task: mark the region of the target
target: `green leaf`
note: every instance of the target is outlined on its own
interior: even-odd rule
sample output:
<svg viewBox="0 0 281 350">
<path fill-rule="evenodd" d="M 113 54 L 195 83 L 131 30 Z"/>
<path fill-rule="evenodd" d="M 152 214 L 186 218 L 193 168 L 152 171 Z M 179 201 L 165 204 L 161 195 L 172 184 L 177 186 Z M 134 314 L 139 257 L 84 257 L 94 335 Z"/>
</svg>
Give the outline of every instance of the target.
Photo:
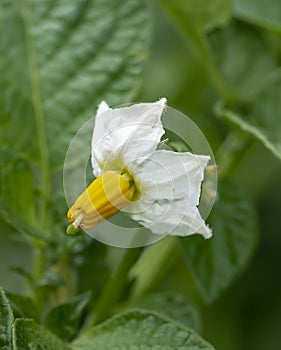
<svg viewBox="0 0 281 350">
<path fill-rule="evenodd" d="M 198 236 L 189 237 L 188 239 L 184 238 L 179 239 L 186 262 L 188 266 L 193 274 L 203 298 L 208 302 L 213 300 L 220 296 L 221 292 L 243 271 L 251 258 L 256 247 L 258 239 L 258 228 L 257 217 L 255 209 L 251 202 L 240 187 L 229 183 L 225 184 L 221 183 L 219 187 L 218 200 L 213 209 L 210 219 L 210 225 L 213 230 L 213 237 L 207 241 Z"/>
<path fill-rule="evenodd" d="M 98 350 L 131 349 L 138 350 L 145 349 L 159 349 L 204 350 L 211 350 L 213 347 L 191 330 L 183 325 L 172 320 L 164 317 L 159 314 L 142 310 L 131 310 L 110 319 L 104 323 L 91 329 L 91 330 L 84 334 L 73 343 L 73 349 L 77 350 L 92 349 Z"/>
<path fill-rule="evenodd" d="M 27 161 L 38 161 L 39 156 L 38 149 L 36 146 L 36 130 L 33 117 L 33 112 L 31 104 L 26 102 L 21 104 L 19 100 L 16 101 L 21 105 L 16 105 L 16 109 L 12 114 L 4 110 L 4 107 L 1 103 L 1 96 L 5 90 L 4 85 L 1 89 L 0 102 L 0 144 L 2 149 L 6 151 L 9 150 L 12 157 L 16 156 L 21 159 Z M 5 53 L 1 54 L 0 65 L 1 67 L 1 60 L 5 57 Z M 0 76 L 0 84 L 2 82 Z M 1 24 L 1 17 L 0 22 Z"/>
<path fill-rule="evenodd" d="M 165 0 L 161 0 L 161 2 L 164 6 L 174 17 L 178 21 L 183 23 L 187 26 L 192 26 L 201 32 L 209 31 L 215 27 L 222 26 L 226 24 L 230 17 L 231 13 L 231 0 L 216 0 L 207 2 L 202 0 L 201 1 L 195 0 L 191 0 L 187 1 L 183 0 L 177 0 L 173 1 Z"/>
<path fill-rule="evenodd" d="M 200 332 L 201 328 L 201 324 L 200 317 L 198 311 L 194 305 L 187 301 L 184 297 L 180 295 L 176 295 L 168 293 L 163 293 L 161 294 L 154 294 L 137 301 L 132 305 L 135 307 L 155 311 L 164 315 L 168 316 L 173 319 L 177 320 L 181 322 L 188 327 L 196 331 L 196 332 Z"/>
<path fill-rule="evenodd" d="M 9 224 L 19 231 L 31 237 L 45 240 L 44 236 L 34 225 L 36 217 L 35 210 L 35 202 L 36 196 L 34 187 L 36 180 L 30 165 L 26 160 L 8 149 L 6 148 L 0 150 L 0 166 L 1 170 L 0 175 L 0 216 Z"/>
<path fill-rule="evenodd" d="M 35 321 L 39 321 L 40 318 L 38 309 L 37 308 L 33 301 L 30 297 L 23 295 L 16 294 L 12 293 L 7 293 L 7 295 L 11 304 L 14 313 L 17 318 L 21 317 L 26 318 L 31 318 L 35 320 Z"/>
<path fill-rule="evenodd" d="M 35 216 L 39 227 L 43 228 L 52 241 L 66 245 L 61 233 L 65 229 L 66 221 L 65 215 L 66 209 L 62 186 L 62 177 L 59 171 L 53 176 L 54 171 L 62 169 L 66 151 L 71 139 L 84 122 L 93 115 L 99 102 L 106 100 L 111 105 L 127 103 L 134 99 L 140 86 L 143 64 L 146 58 L 150 39 L 151 25 L 150 10 L 146 2 L 139 0 L 111 1 L 65 0 L 51 1 L 20 0 L 16 2 L 0 1 L 0 31 L 5 32 L 0 41 L 0 92 L 0 132 L 1 146 L 19 158 L 32 163 L 32 169 L 36 177 L 35 181 L 38 187 L 40 198 L 27 198 L 20 196 L 26 205 L 26 210 L 32 204 L 38 211 Z M 23 222 L 19 211 L 9 207 L 9 203 L 4 203 L 0 210 L 4 218 L 15 227 L 35 237 L 35 229 L 30 228 Z M 10 170 L 11 182 L 20 185 L 20 189 L 14 185 L 14 191 L 8 195 L 15 197 L 22 191 L 34 195 L 32 190 L 28 191 L 28 186 L 22 186 L 21 180 L 17 178 L 17 169 L 14 165 Z M 33 219 L 27 219 L 28 224 L 33 225 Z"/>
<path fill-rule="evenodd" d="M 91 294 L 89 292 L 74 297 L 52 308 L 47 314 L 44 320 L 44 326 L 50 330 L 56 335 L 62 339 L 68 341 L 72 339 L 77 332 L 79 328 L 85 308 L 89 302 Z"/>
<path fill-rule="evenodd" d="M 12 116 L 12 121 L 17 115 L 17 126 L 20 130 L 28 128 L 30 137 L 34 145 L 31 149 L 39 149 L 41 158 L 47 164 L 50 154 L 53 166 L 62 168 L 64 156 L 71 138 L 82 123 L 92 116 L 98 103 L 103 99 L 114 105 L 128 102 L 133 100 L 138 90 L 142 71 L 142 64 L 146 58 L 150 31 L 150 12 L 145 2 L 140 0 L 104 1 L 75 1 L 61 0 L 53 2 L 43 0 L 39 2 L 35 0 L 27 1 L 20 0 L 16 2 L 2 1 L 0 5 L 0 31 L 6 33 L 0 42 L 0 50 L 1 54 L 0 67 L 1 74 L 0 83 L 1 92 L 0 109 L 5 116 Z M 7 129 L 12 137 L 14 130 L 9 131 L 15 123 L 7 123 Z M 28 106 L 23 110 L 22 105 Z"/>
<path fill-rule="evenodd" d="M 14 320 L 12 310 L 8 301 L 2 288 L 0 286 L 0 349 L 3 350 L 12 350 L 12 336 L 11 332 L 12 324 Z"/>
<path fill-rule="evenodd" d="M 48 350 L 70 350 L 70 348 L 58 338 L 51 333 L 47 330 L 37 325 L 33 320 L 25 319 L 17 319 L 13 326 L 13 350 L 25 350 L 29 349 Z"/>
<path fill-rule="evenodd" d="M 276 156 L 281 160 L 281 120 L 280 116 L 281 112 L 281 79 L 269 88 L 258 96 L 258 98 L 251 104 L 242 109 L 231 109 L 227 107 L 221 106 L 217 109 L 217 114 L 231 124 L 252 136 L 262 142 L 266 148 L 267 148 Z"/>
<path fill-rule="evenodd" d="M 25 160 L 6 150 L 0 150 L 0 166 L 1 170 L 0 177 L 0 196 L 7 205 L 11 211 L 15 212 L 19 216 L 26 221 L 32 223 L 34 222 L 35 218 L 34 197 L 35 199 L 34 190 L 35 183 L 33 174 L 30 165 Z"/>
<path fill-rule="evenodd" d="M 0 197 L 0 215 L 3 219 L 5 221 L 16 229 L 20 232 L 34 238 L 41 240 L 47 241 L 50 240 L 34 227 L 30 225 L 24 220 L 19 216 L 12 211 Z"/>
<path fill-rule="evenodd" d="M 280 2 L 277 0 L 234 0 L 233 2 L 235 15 L 242 19 L 263 27 L 267 29 L 275 31 L 281 34 L 281 19 Z"/>
<path fill-rule="evenodd" d="M 262 35 L 252 27 L 238 21 L 233 21 L 230 25 L 225 28 L 217 30 L 209 35 L 210 48 L 215 62 L 223 78 L 235 93 L 238 98 L 244 100 L 250 100 L 256 98 L 257 93 L 269 87 L 274 81 L 280 77 L 280 69 L 278 69 L 278 65 L 270 46 Z"/>
</svg>

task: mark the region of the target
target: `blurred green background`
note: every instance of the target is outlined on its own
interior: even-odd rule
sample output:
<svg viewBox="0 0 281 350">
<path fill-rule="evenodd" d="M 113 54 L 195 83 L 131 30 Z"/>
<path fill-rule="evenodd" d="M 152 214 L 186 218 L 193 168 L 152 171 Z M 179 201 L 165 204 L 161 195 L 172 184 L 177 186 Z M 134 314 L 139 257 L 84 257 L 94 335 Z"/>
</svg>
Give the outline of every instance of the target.
<svg viewBox="0 0 281 350">
<path fill-rule="evenodd" d="M 252 350 L 281 349 L 281 256 L 280 252 L 281 244 L 281 228 L 280 224 L 281 206 L 281 165 L 279 160 L 263 147 L 260 143 L 256 142 L 250 152 L 237 170 L 234 176 L 235 180 L 243 185 L 245 191 L 249 193 L 257 205 L 261 230 L 261 236 L 258 248 L 248 268 L 223 295 L 220 299 L 209 306 L 201 306 L 204 315 L 203 326 L 203 334 L 214 346 L 218 350 Z M 170 105 L 183 111 L 198 124 L 215 151 L 223 137 L 225 125 L 219 122 L 212 112 L 212 106 L 215 102 L 216 94 L 208 82 L 204 69 L 200 66 L 181 35 L 172 24 L 169 18 L 158 5 L 154 12 L 156 22 L 154 28 L 154 35 L 151 54 L 146 66 L 141 99 L 145 100 L 162 96 L 166 96 Z M 179 288 L 178 277 L 175 282 L 173 278 L 165 280 L 165 287 L 175 291 Z M 176 266 L 171 276 L 182 274 L 182 281 L 188 272 Z M 187 293 L 185 290 L 186 284 L 180 286 L 182 293 Z"/>
<path fill-rule="evenodd" d="M 218 350 L 250 350 L 281 349 L 281 256 L 280 252 L 281 242 L 280 216 L 281 212 L 281 162 L 257 140 L 231 176 L 240 183 L 257 205 L 261 230 L 260 241 L 256 252 L 246 271 L 228 288 L 218 300 L 208 305 L 204 304 L 197 290 L 191 290 L 188 282 L 192 278 L 180 259 L 176 263 L 157 289 L 159 291 L 165 290 L 179 292 L 196 301 L 202 313 L 202 334 Z M 161 97 L 167 97 L 169 105 L 182 111 L 198 124 L 208 139 L 214 151 L 217 151 L 227 134 L 227 125 L 215 116 L 214 109 L 218 95 L 208 77 L 204 68 L 180 32 L 160 4 L 153 5 L 153 35 L 150 54 L 146 61 L 141 90 L 137 101 L 152 101 Z M 9 226 L 1 221 L 0 242 L 0 285 L 9 291 L 20 293 L 25 291 L 24 279 L 12 267 L 19 267 L 28 271 L 31 266 L 31 251 L 24 238 Z M 278 65 L 280 65 L 281 57 L 279 50 L 281 43 L 280 32 L 269 37 L 268 31 L 262 34 L 275 48 Z M 250 31 L 255 31 L 260 35 L 262 30 L 253 23 Z M 233 60 L 239 62 L 239 51 Z M 281 113 L 277 118 L 281 120 Z"/>
</svg>

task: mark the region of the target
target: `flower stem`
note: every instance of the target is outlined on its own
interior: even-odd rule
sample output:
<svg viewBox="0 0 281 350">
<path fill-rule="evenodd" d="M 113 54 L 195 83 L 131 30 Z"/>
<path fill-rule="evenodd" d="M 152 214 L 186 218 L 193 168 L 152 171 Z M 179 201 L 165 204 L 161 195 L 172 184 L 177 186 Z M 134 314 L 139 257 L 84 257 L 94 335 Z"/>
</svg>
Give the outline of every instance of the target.
<svg viewBox="0 0 281 350">
<path fill-rule="evenodd" d="M 205 70 L 207 73 L 212 84 L 216 90 L 219 96 L 225 101 L 235 101 L 236 97 L 224 80 L 218 70 L 213 60 L 212 56 L 210 52 L 209 46 L 206 40 L 202 35 L 195 31 L 191 30 L 189 40 L 192 51 L 196 54 Z"/>
<path fill-rule="evenodd" d="M 141 258 L 133 268 L 131 272 L 132 277 L 136 280 L 135 284 L 133 286 L 131 294 L 131 300 L 138 299 L 145 295 L 156 287 L 157 285 L 171 268 L 178 258 L 180 254 L 178 243 L 176 237 L 167 236 L 165 238 L 153 245 L 148 248 L 147 249 Z"/>
<path fill-rule="evenodd" d="M 225 179 L 233 176 L 235 172 L 239 167 L 244 159 L 247 155 L 253 145 L 254 141 L 250 138 L 246 136 L 245 137 L 240 133 L 230 132 L 225 140 L 222 144 L 218 151 L 216 156 L 218 167 L 218 171 L 219 177 Z"/>
<path fill-rule="evenodd" d="M 113 306 L 118 301 L 129 281 L 128 274 L 133 265 L 137 260 L 142 252 L 142 248 L 129 248 L 124 251 L 123 256 L 119 265 L 115 272 L 113 273 L 101 294 L 100 298 L 96 302 L 93 323 L 95 324 L 102 321 L 111 315 Z"/>
<path fill-rule="evenodd" d="M 171 17 L 177 27 L 187 42 L 189 47 L 194 54 L 199 60 L 209 77 L 209 78 L 220 97 L 225 101 L 235 101 L 236 97 L 227 84 L 221 75 L 215 64 L 207 41 L 205 36 L 201 33 L 200 28 L 197 28 L 181 9 L 181 8 L 170 1 L 162 1 L 161 2 L 162 5 Z"/>
<path fill-rule="evenodd" d="M 70 268 L 69 255 L 69 254 L 65 252 L 65 253 L 61 254 L 59 258 L 58 262 L 54 268 L 54 272 L 63 280 L 64 284 L 59 288 L 58 288 L 54 291 L 54 295 L 55 303 L 57 303 L 67 299 L 74 296 L 75 294 L 75 279 L 73 273 Z"/>
</svg>

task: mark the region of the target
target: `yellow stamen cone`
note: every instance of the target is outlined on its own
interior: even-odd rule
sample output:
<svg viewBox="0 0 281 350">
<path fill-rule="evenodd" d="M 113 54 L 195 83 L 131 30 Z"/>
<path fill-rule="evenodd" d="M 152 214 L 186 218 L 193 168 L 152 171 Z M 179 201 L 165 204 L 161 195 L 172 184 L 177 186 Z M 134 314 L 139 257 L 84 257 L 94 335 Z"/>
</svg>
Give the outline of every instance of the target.
<svg viewBox="0 0 281 350">
<path fill-rule="evenodd" d="M 77 199 L 67 213 L 68 218 L 71 224 L 67 230 L 67 234 L 74 234 L 78 228 L 80 226 L 86 229 L 92 228 L 104 220 L 108 219 L 128 204 L 128 201 L 132 200 L 134 192 L 134 187 L 133 182 L 129 175 L 125 174 L 121 175 L 110 171 L 106 171 L 91 183 L 88 187 Z"/>
</svg>

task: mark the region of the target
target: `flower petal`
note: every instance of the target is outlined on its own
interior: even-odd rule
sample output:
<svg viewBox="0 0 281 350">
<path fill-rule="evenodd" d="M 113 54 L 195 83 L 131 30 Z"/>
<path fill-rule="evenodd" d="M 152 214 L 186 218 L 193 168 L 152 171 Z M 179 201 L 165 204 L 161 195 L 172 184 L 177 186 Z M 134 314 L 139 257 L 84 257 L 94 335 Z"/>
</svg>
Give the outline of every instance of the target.
<svg viewBox="0 0 281 350">
<path fill-rule="evenodd" d="M 211 230 L 205 225 L 204 221 L 201 217 L 197 207 L 200 198 L 201 186 L 204 176 L 204 170 L 210 158 L 209 156 L 199 156 L 188 152 L 182 153 L 177 153 L 165 150 L 154 151 L 146 160 L 130 169 L 135 179 L 140 187 L 141 199 L 135 202 L 131 202 L 125 209 L 130 217 L 149 229 L 156 234 L 165 234 L 185 236 L 196 233 L 200 233 L 206 238 L 211 237 Z"/>
<path fill-rule="evenodd" d="M 92 141 L 92 165 L 95 176 L 98 176 L 104 171 L 109 169 L 113 171 L 121 171 L 126 167 L 135 159 L 146 157 L 155 150 L 164 132 L 161 121 L 161 117 L 167 100 L 164 98 L 154 103 L 141 103 L 132 105 L 128 107 L 114 108 L 116 109 L 109 108 L 105 102 L 101 103 L 98 109 Z"/>
</svg>

